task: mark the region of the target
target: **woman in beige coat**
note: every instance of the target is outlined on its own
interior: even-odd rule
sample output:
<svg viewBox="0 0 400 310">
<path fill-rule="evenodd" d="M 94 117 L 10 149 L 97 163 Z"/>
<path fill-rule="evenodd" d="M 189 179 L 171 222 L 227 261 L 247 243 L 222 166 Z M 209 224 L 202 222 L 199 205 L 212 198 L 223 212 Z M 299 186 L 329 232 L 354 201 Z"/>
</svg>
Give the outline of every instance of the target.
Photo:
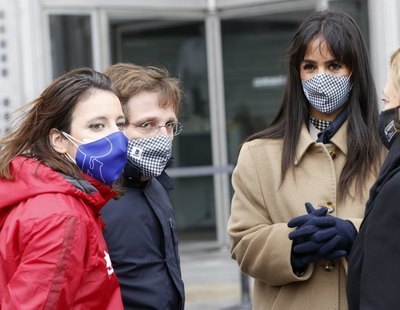
<svg viewBox="0 0 400 310">
<path fill-rule="evenodd" d="M 375 180 L 382 159 L 382 147 L 376 129 L 376 120 L 378 115 L 377 98 L 370 69 L 366 46 L 355 22 L 346 14 L 336 11 L 316 12 L 301 24 L 292 41 L 288 56 L 289 62 L 288 79 L 282 103 L 277 116 L 268 128 L 248 138 L 242 146 L 232 180 L 235 193 L 233 198 L 228 230 L 233 241 L 231 253 L 243 272 L 254 278 L 254 309 L 347 309 L 346 294 L 346 260 L 364 213 L 368 190 Z"/>
</svg>

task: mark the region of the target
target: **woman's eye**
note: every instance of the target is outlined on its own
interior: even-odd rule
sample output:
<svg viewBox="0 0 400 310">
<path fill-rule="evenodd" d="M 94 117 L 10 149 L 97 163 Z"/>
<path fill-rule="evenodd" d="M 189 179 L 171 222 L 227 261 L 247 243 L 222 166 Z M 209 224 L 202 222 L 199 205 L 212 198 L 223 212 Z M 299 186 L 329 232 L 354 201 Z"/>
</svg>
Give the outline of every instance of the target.
<svg viewBox="0 0 400 310">
<path fill-rule="evenodd" d="M 305 70 L 309 71 L 315 69 L 315 66 L 311 64 L 306 64 L 308 63 L 304 64 L 303 63 L 302 69 Z"/>
<path fill-rule="evenodd" d="M 94 124 L 90 124 L 92 125 L 88 126 L 92 129 L 99 129 L 104 128 L 104 124 L 98 123 Z"/>
<path fill-rule="evenodd" d="M 330 69 L 336 71 L 341 69 L 342 67 L 342 65 L 338 63 L 334 63 L 330 64 Z"/>
<path fill-rule="evenodd" d="M 124 122 L 119 122 L 116 124 L 119 129 L 121 130 L 125 128 L 126 127 L 126 123 Z"/>
</svg>

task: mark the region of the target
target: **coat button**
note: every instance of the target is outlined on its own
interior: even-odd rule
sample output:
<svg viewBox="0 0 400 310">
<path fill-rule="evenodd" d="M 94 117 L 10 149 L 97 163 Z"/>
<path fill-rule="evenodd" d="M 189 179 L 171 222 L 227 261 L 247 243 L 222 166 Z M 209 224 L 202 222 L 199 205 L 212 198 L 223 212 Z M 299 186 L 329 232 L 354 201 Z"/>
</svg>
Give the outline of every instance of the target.
<svg viewBox="0 0 400 310">
<path fill-rule="evenodd" d="M 329 151 L 329 154 L 333 160 L 336 156 L 336 152 L 333 148 L 333 150 Z"/>
<path fill-rule="evenodd" d="M 328 272 L 332 272 L 335 268 L 335 262 L 331 260 L 326 260 L 328 261 L 325 261 L 320 265 L 324 271 Z"/>
<path fill-rule="evenodd" d="M 326 201 L 326 206 L 328 209 L 328 213 L 332 213 L 335 209 L 334 203 L 328 201 L 327 203 Z"/>
</svg>

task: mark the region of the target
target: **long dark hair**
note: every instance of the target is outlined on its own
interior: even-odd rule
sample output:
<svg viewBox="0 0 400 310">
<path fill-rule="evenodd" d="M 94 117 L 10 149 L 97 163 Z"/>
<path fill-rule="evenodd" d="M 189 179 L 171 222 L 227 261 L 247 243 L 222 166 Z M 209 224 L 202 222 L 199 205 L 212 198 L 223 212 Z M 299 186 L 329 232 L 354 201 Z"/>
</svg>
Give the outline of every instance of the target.
<svg viewBox="0 0 400 310">
<path fill-rule="evenodd" d="M 268 128 L 249 137 L 245 141 L 250 141 L 258 138 L 283 139 L 283 144 L 281 168 L 281 183 L 283 181 L 287 172 L 294 167 L 296 150 L 302 126 L 309 117 L 309 104 L 303 92 L 300 77 L 300 65 L 305 55 L 308 46 L 316 37 L 320 36 L 325 40 L 330 51 L 337 60 L 347 66 L 351 72 L 352 89 L 347 104 L 349 113 L 348 120 L 347 142 L 348 150 L 346 163 L 340 175 L 338 190 L 338 200 L 342 200 L 348 192 L 351 184 L 355 181 L 356 191 L 361 197 L 365 183 L 371 170 L 376 172 L 381 159 L 381 143 L 376 128 L 376 122 L 378 114 L 378 102 L 375 87 L 371 73 L 367 48 L 360 31 L 354 20 L 345 13 L 333 10 L 318 11 L 305 19 L 300 25 L 291 42 L 287 57 L 289 65 L 289 71 L 287 83 L 285 87 L 283 99 L 277 115 Z"/>
<path fill-rule="evenodd" d="M 28 157 L 33 157 L 49 166 L 55 170 L 70 176 L 78 177 L 82 174 L 78 167 L 53 149 L 49 137 L 50 130 L 54 128 L 69 133 L 72 119 L 72 115 L 78 102 L 91 94 L 91 91 L 97 89 L 109 91 L 115 93 L 110 80 L 107 76 L 90 68 L 79 68 L 66 73 L 55 80 L 43 91 L 41 95 L 27 106 L 28 111 L 23 114 L 16 125 L 0 142 L 0 177 L 10 179 L 10 163 L 15 156 L 22 155 Z"/>
</svg>

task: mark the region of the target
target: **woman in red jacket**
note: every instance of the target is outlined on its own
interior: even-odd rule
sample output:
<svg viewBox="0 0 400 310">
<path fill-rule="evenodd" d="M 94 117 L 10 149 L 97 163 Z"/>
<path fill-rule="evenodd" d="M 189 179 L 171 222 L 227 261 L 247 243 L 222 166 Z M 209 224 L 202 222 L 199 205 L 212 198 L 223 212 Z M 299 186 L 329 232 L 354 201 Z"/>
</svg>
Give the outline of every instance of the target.
<svg viewBox="0 0 400 310">
<path fill-rule="evenodd" d="M 99 216 L 99 211 L 107 201 L 118 194 L 113 185 L 120 175 L 126 162 L 127 139 L 121 131 L 125 124 L 125 120 L 120 103 L 111 86 L 109 79 L 104 75 L 88 68 L 82 68 L 67 73 L 56 80 L 32 103 L 28 112 L 24 113 L 20 122 L 1 142 L 0 161 L 0 309 L 123 309 L 120 290 L 102 234 L 102 223 Z"/>
</svg>

